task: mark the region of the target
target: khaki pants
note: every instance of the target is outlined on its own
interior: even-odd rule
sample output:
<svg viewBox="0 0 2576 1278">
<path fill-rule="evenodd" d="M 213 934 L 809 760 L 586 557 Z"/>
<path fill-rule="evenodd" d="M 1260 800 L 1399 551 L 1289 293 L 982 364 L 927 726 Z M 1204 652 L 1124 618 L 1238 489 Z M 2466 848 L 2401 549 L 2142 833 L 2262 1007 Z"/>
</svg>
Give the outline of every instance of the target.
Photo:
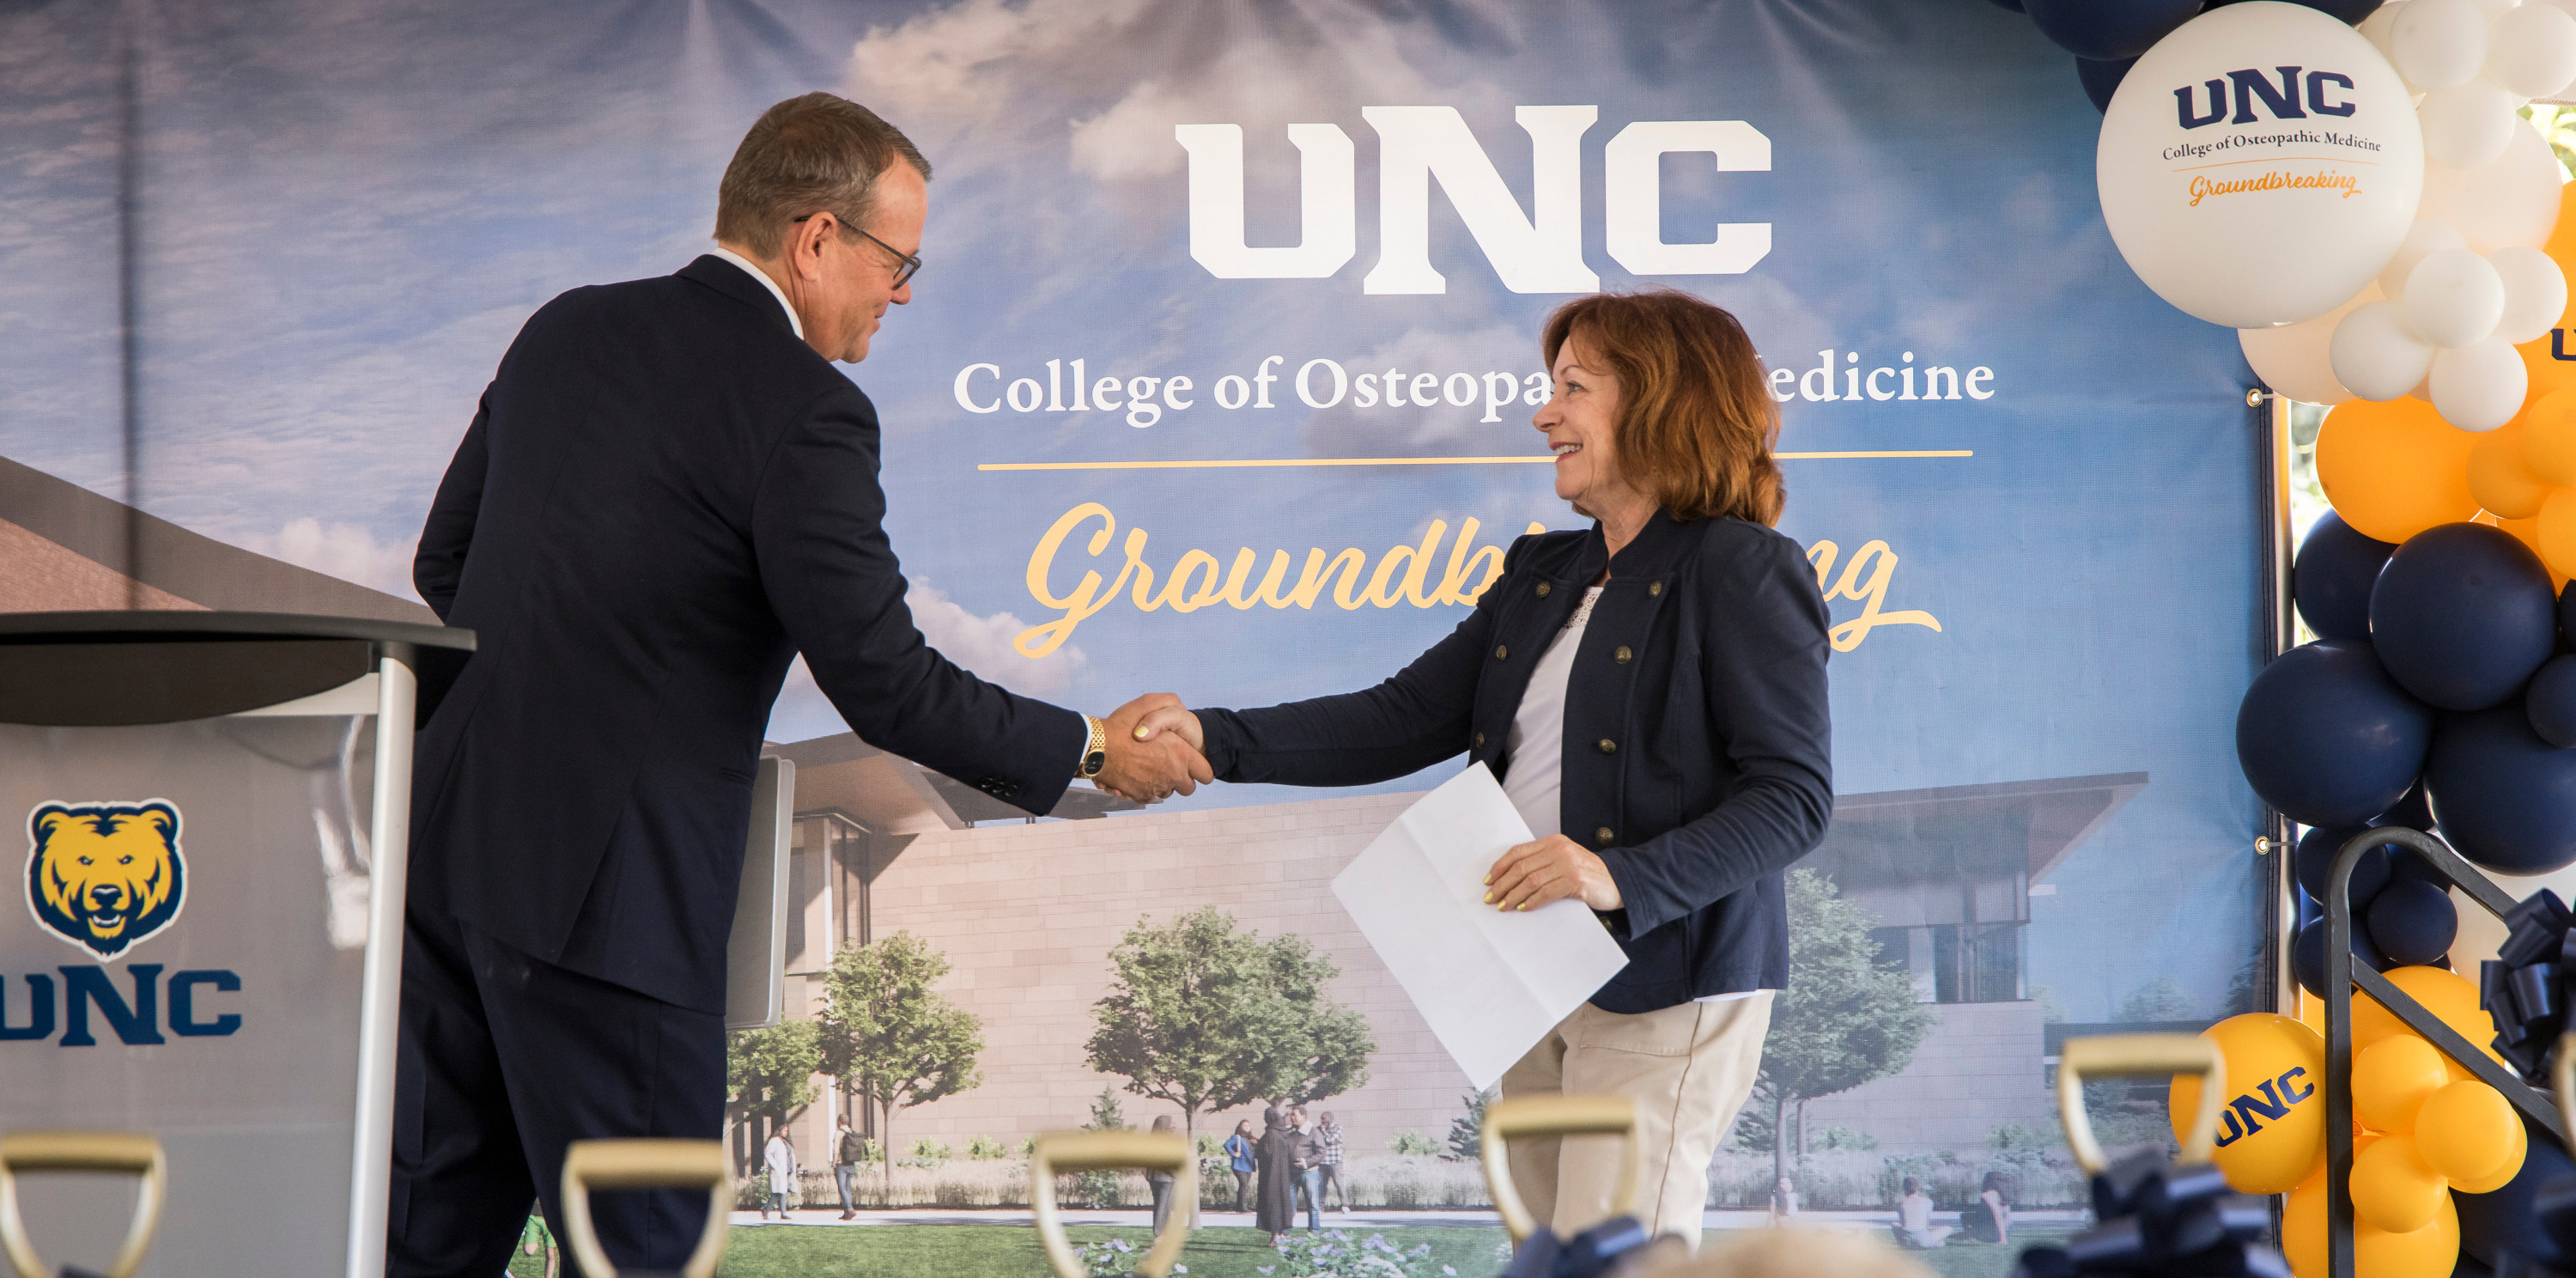
<svg viewBox="0 0 2576 1278">
<path fill-rule="evenodd" d="M 1707 1192 L 1707 1170 L 1718 1144 L 1754 1086 L 1774 995 L 1762 991 L 1746 998 L 1718 1003 L 1691 1003 L 1638 1015 L 1610 1013 L 1587 1003 L 1572 1013 L 1501 1077 L 1504 1098 L 1550 1094 L 1627 1096 L 1637 1103 L 1640 1176 L 1635 1214 L 1653 1233 L 1677 1233 L 1696 1250 Z M 1533 1216 L 1568 1237 L 1609 1217 L 1622 1156 L 1613 1137 L 1538 1138 L 1512 1143 L 1509 1154 L 1512 1178 Z"/>
</svg>

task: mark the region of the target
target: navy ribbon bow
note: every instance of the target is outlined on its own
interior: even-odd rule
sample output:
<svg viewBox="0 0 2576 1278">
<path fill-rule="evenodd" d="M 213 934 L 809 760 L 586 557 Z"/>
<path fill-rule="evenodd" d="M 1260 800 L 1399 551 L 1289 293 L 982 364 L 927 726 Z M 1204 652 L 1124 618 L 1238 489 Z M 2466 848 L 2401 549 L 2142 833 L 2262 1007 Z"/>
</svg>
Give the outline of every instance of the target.
<svg viewBox="0 0 2576 1278">
<path fill-rule="evenodd" d="M 2098 1278 L 2112 1274 L 2140 1278 L 2292 1278 L 2286 1260 L 2260 1240 L 2270 1227 L 2269 1209 L 2262 1201 L 2232 1194 L 2217 1167 L 2171 1167 L 2154 1151 L 2141 1150 L 2093 1177 L 2090 1187 L 2098 1225 L 2061 1245 L 2026 1248 L 2013 1272 L 2016 1278 Z"/>
<path fill-rule="evenodd" d="M 2567 1026 L 2567 976 L 2576 972 L 2576 919 L 2555 893 L 2545 889 L 2525 900 L 2504 917 L 2510 932 L 2496 959 L 2483 962 L 2480 970 L 2481 1006 L 2487 1010 L 2499 1031 L 2492 1044 L 2530 1083 L 2546 1086 L 2556 1043 Z"/>
<path fill-rule="evenodd" d="M 1560 1240 L 1550 1229 L 1540 1228 L 1521 1244 L 1501 1278 L 1602 1278 L 1661 1249 L 1654 1246 L 1658 1240 L 1634 1217 L 1622 1216 L 1609 1219 L 1568 1239 Z"/>
</svg>

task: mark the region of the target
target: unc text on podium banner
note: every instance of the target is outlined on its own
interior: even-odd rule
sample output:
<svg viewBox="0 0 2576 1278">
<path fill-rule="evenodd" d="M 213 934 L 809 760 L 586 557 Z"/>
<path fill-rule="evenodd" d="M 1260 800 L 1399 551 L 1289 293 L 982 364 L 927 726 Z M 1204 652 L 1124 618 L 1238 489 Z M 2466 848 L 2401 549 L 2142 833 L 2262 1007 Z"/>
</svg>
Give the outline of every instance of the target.
<svg viewBox="0 0 2576 1278">
<path fill-rule="evenodd" d="M 1248 372 L 1224 372 L 1210 383 L 1188 373 L 1092 376 L 1088 358 L 1051 358 L 1041 364 L 1013 367 L 982 361 L 960 368 L 951 385 L 958 406 L 971 414 L 1062 412 L 1124 412 L 1129 426 L 1153 427 L 1166 412 L 1184 412 L 1208 403 L 1226 410 L 1277 408 L 1290 391 L 1308 408 L 1473 408 L 1482 405 L 1480 422 L 1495 423 L 1514 405 L 1531 408 L 1545 404 L 1551 389 L 1546 372 L 1422 370 L 1395 365 L 1382 370 L 1357 368 L 1332 358 L 1312 358 L 1287 374 L 1288 356 L 1270 354 Z M 1864 361 L 1860 352 L 1824 349 L 1814 367 L 1770 369 L 1767 384 L 1774 400 L 1899 402 L 1991 400 L 1999 393 L 1992 368 L 1917 362 L 1915 351 L 1903 351 L 1894 363 Z"/>
</svg>

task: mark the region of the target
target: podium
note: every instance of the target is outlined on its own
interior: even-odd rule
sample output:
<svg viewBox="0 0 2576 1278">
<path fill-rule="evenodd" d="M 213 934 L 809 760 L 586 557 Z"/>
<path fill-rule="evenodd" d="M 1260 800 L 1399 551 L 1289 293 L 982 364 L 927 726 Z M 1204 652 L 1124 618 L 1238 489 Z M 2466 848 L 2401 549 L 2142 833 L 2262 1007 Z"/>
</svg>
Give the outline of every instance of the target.
<svg viewBox="0 0 2576 1278">
<path fill-rule="evenodd" d="M 0 1130 L 81 1127 L 150 1132 L 167 1150 L 170 1193 L 145 1275 L 258 1274 L 286 1278 L 376 1278 L 383 1268 L 413 735 L 473 650 L 471 632 L 382 621 L 260 614 L 171 611 L 0 615 L 0 816 L 22 839 L 0 916 Z M 125 1200 L 32 1181 L 21 1187 L 26 1217 L 44 1255 L 73 1260 L 113 1255 L 127 1223 Z"/>
</svg>

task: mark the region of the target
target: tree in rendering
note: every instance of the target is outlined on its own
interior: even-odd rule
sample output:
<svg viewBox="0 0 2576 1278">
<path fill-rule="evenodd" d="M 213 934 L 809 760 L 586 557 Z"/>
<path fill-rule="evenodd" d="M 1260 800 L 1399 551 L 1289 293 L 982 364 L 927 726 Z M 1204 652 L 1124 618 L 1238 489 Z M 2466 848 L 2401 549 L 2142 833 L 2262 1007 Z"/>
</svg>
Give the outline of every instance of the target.
<svg viewBox="0 0 2576 1278">
<path fill-rule="evenodd" d="M 932 988 L 950 971 L 950 963 L 915 935 L 901 931 L 870 944 L 845 946 L 836 956 L 826 981 L 827 1009 L 820 1023 L 822 1071 L 838 1078 L 847 1091 L 880 1111 L 879 1150 L 889 1189 L 894 1148 L 892 1125 L 897 1112 L 972 1089 L 981 1082 L 976 1063 L 984 1044 L 979 1020 Z"/>
</svg>

